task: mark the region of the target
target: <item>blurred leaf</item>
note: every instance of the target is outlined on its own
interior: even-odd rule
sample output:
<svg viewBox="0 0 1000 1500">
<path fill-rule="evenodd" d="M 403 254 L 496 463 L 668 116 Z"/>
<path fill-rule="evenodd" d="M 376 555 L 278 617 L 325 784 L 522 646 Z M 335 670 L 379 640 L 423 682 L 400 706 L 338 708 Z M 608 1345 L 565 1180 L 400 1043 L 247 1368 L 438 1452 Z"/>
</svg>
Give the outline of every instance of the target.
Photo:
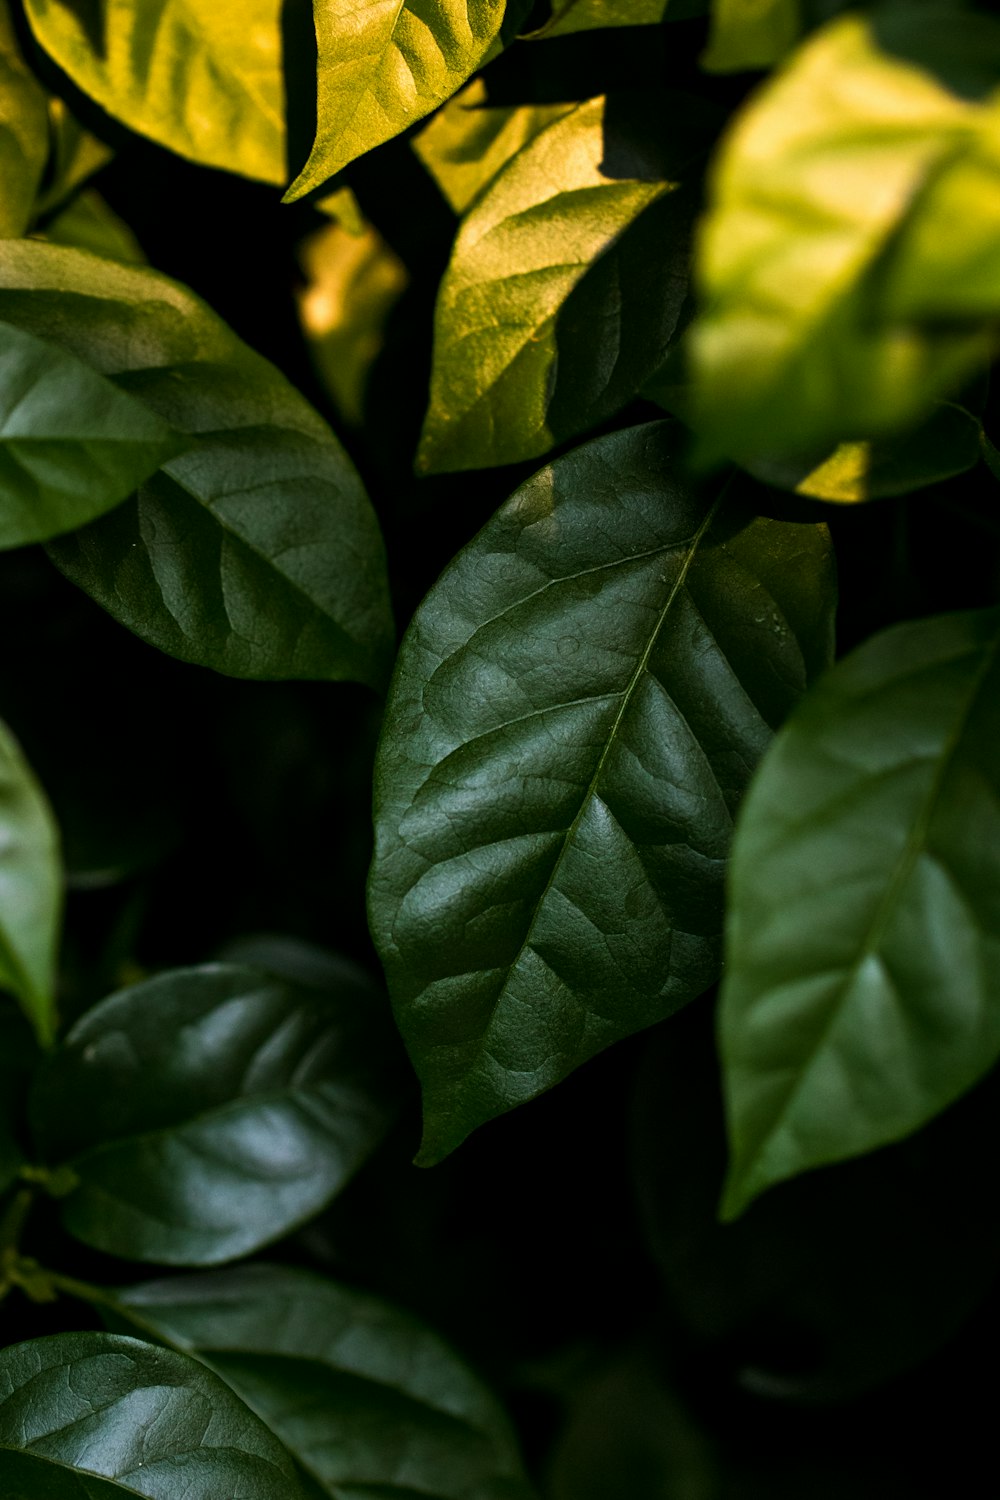
<svg viewBox="0 0 1000 1500">
<path fill-rule="evenodd" d="M 910 1133 L 972 1086 L 1000 1056 L 1000 920 L 1000 790 L 995 749 L 1000 731 L 1000 613 L 991 610 L 899 625 L 869 641 L 821 681 L 777 740 L 752 788 L 738 825 L 732 867 L 721 1019 L 721 1043 L 733 1155 L 724 1211 L 732 1217 L 769 1185 L 816 1166 L 866 1152 Z"/>
<path fill-rule="evenodd" d="M 38 42 L 78 88 L 130 128 L 189 159 L 278 185 L 286 182 L 284 92 L 281 68 L 281 0 L 218 0 L 192 7 L 186 0 L 70 0 L 25 0 L 25 12 Z"/>
<path fill-rule="evenodd" d="M 686 15 L 701 13 L 707 0 L 552 0 L 552 19 L 536 34 L 541 37 L 555 37 L 586 30 L 626 26 L 657 24 L 665 18 L 672 19 L 676 11 Z"/>
<path fill-rule="evenodd" d="M 700 62 L 707 71 L 724 73 L 768 68 L 779 61 L 795 45 L 800 29 L 800 0 L 712 0 L 711 15 L 712 19 L 709 46 Z"/>
<path fill-rule="evenodd" d="M 39 1150 L 50 1163 L 69 1166 L 80 1182 L 62 1206 L 67 1230 L 85 1243 L 126 1258 L 192 1265 L 216 1264 L 248 1253 L 280 1237 L 319 1211 L 346 1183 L 381 1140 L 397 1111 L 398 1058 L 384 1006 L 359 995 L 357 985 L 319 993 L 266 978 L 258 971 L 225 964 L 169 972 L 111 996 L 78 1021 L 39 1077 L 32 1105 Z"/>
<path fill-rule="evenodd" d="M 49 162 L 42 188 L 36 204 L 36 214 L 45 215 L 60 207 L 92 176 L 114 158 L 112 149 L 80 124 L 63 100 L 51 96 L 48 100 L 49 130 L 51 145 Z"/>
<path fill-rule="evenodd" d="M 705 462 L 732 455 L 742 462 L 800 460 L 842 442 L 889 436 L 920 420 L 939 398 L 959 386 L 994 347 L 1000 287 L 994 273 L 1000 244 L 1000 92 L 995 82 L 1000 61 L 1000 24 L 986 16 L 924 5 L 840 18 L 813 36 L 740 113 L 715 164 L 710 209 L 702 230 L 696 265 L 703 308 L 691 331 L 697 429 Z"/>
<path fill-rule="evenodd" d="M 108 1333 L 67 1333 L 19 1344 L 0 1351 L 0 1482 L 9 1500 L 112 1500 L 121 1495 L 148 1496 L 152 1500 L 221 1500 L 222 1495 L 273 1500 L 306 1500 L 285 1448 L 219 1378 L 188 1356 Z"/>
<path fill-rule="evenodd" d="M 14 994 L 44 1046 L 52 1042 L 55 1029 L 55 975 L 62 908 L 62 877 L 58 831 L 47 801 L 11 733 L 0 720 L 0 987 Z"/>
<path fill-rule="evenodd" d="M 361 481 L 340 444 L 319 416 L 276 369 L 242 343 L 209 308 L 185 288 L 151 271 L 110 263 L 66 247 L 24 242 L 0 244 L 0 318 L 62 345 L 183 432 L 201 439 L 189 452 L 169 463 L 124 507 L 50 549 L 59 567 L 121 623 L 161 650 L 235 676 L 255 678 L 348 678 L 380 686 L 387 672 L 392 632 L 381 538 Z"/>
<path fill-rule="evenodd" d="M 37 1063 L 37 1048 L 32 1045 L 30 1033 L 21 1014 L 5 1004 L 0 1007 L 0 1193 L 4 1193 L 14 1181 L 25 1159 L 21 1144 L 23 1095 L 27 1079 Z"/>
<path fill-rule="evenodd" d="M 0 238 L 16 237 L 26 233 L 49 150 L 46 95 L 21 56 L 12 22 L 8 0 L 0 0 Z"/>
<path fill-rule="evenodd" d="M 723 873 L 735 808 L 752 768 L 809 679 L 829 661 L 834 591 L 825 529 L 757 519 L 723 491 L 710 498 L 687 487 L 676 460 L 682 434 L 671 423 L 659 423 L 609 435 L 557 459 L 521 487 L 445 572 L 416 614 L 399 656 L 376 765 L 376 848 L 368 908 L 401 1028 L 424 1086 L 425 1134 L 421 1162 L 439 1160 L 481 1123 L 543 1092 L 605 1046 L 673 1012 L 714 980 L 719 962 Z"/>
<path fill-rule="evenodd" d="M 314 201 L 314 208 L 336 222 L 349 234 L 363 235 L 369 227 L 354 193 L 349 187 L 343 186 Z"/>
<path fill-rule="evenodd" d="M 86 189 L 75 197 L 45 224 L 44 238 L 51 242 L 83 249 L 102 257 L 130 264 L 145 264 L 146 258 L 137 240 L 129 227 L 109 206 L 96 190 Z"/>
</svg>

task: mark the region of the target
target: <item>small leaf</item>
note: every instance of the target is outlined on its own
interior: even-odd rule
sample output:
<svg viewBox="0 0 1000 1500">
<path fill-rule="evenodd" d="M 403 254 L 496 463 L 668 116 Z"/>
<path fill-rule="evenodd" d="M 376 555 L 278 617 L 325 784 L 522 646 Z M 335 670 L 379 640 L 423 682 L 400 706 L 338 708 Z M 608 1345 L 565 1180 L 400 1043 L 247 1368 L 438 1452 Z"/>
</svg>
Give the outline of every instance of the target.
<svg viewBox="0 0 1000 1500">
<path fill-rule="evenodd" d="M 107 144 L 81 126 L 64 101 L 56 97 L 49 97 L 48 102 L 50 157 L 42 188 L 35 206 L 36 216 L 46 216 L 59 209 L 98 171 L 113 159 L 114 153 Z"/>
<path fill-rule="evenodd" d="M 995 753 L 1000 729 L 1000 613 L 994 610 L 902 624 L 874 638 L 835 669 L 811 692 L 768 754 L 739 821 L 732 866 L 726 971 L 720 1025 L 733 1154 L 724 1211 L 732 1217 L 767 1186 L 824 1163 L 854 1156 L 909 1134 L 974 1084 L 1000 1057 L 1000 780 Z"/>
<path fill-rule="evenodd" d="M 47 222 L 43 237 L 51 242 L 83 249 L 107 259 L 118 260 L 128 264 L 146 264 L 146 258 L 138 241 L 129 227 L 109 206 L 99 193 L 92 189 L 84 189 Z"/>
<path fill-rule="evenodd" d="M 354 985 L 321 993 L 270 980 L 250 968 L 212 965 L 165 974 L 112 995 L 79 1020 L 39 1078 L 32 1112 L 39 1146 L 48 1163 L 71 1166 L 80 1183 L 63 1203 L 66 1229 L 84 1242 L 118 1256 L 173 1264 L 208 1265 L 246 1254 L 312 1217 L 341 1189 L 383 1137 L 397 1110 L 397 1053 L 383 1009 Z"/>
<path fill-rule="evenodd" d="M 825 529 L 755 518 L 733 499 L 703 497 L 685 484 L 676 458 L 684 437 L 672 423 L 658 423 L 610 435 L 565 455 L 522 486 L 446 571 L 420 608 L 401 648 L 376 768 L 376 851 L 370 887 L 370 915 L 402 1032 L 425 1087 L 424 1163 L 442 1157 L 479 1124 L 535 1096 L 610 1043 L 670 1014 L 714 981 L 719 963 L 723 872 L 736 802 L 776 726 L 830 655 L 833 589 Z"/>
<path fill-rule="evenodd" d="M 62 877 L 58 830 L 48 803 L 8 728 L 0 721 L 0 987 L 14 994 L 33 1026 L 43 1047 L 52 1043 L 55 1026 L 55 973 L 62 909 Z"/>
<path fill-rule="evenodd" d="M 673 19 L 676 13 L 683 17 L 701 12 L 705 8 L 701 0 L 552 0 L 552 20 L 536 34 L 546 38 L 564 35 L 586 30 L 657 24 L 666 18 Z"/>
<path fill-rule="evenodd" d="M 491 1394 L 443 1341 L 413 1317 L 376 1298 L 302 1270 L 257 1264 L 230 1270 L 153 1282 L 116 1293 L 115 1323 L 121 1319 L 203 1359 L 276 1433 L 303 1467 L 333 1497 L 349 1494 L 421 1495 L 430 1500 L 463 1500 L 500 1481 L 508 1481 L 510 1500 L 529 1497 L 508 1420 Z"/>
<path fill-rule="evenodd" d="M 724 73 L 768 68 L 779 61 L 797 41 L 801 23 L 800 10 L 801 0 L 712 0 L 710 45 L 700 62 L 707 71 Z"/>
<path fill-rule="evenodd" d="M 486 59 L 498 41 L 508 8 L 507 0 L 440 0 L 429 8 L 414 0 L 393 0 L 388 4 L 369 4 L 359 9 L 354 0 L 316 0 L 315 13 L 318 53 L 317 135 L 309 159 L 285 197 L 289 202 L 318 187 L 352 161 L 430 113 L 452 95 Z"/>
<path fill-rule="evenodd" d="M 245 346 L 192 292 L 149 270 L 114 264 L 66 247 L 26 242 L 0 243 L 0 318 L 61 346 L 98 370 L 178 430 L 200 440 L 109 516 L 52 546 L 51 555 L 64 572 L 123 624 L 161 650 L 232 675 L 254 678 L 347 678 L 382 686 L 392 654 L 392 628 L 382 543 L 373 511 L 350 460 L 326 424 L 275 368 Z"/>
<path fill-rule="evenodd" d="M 212 0 L 211 4 L 190 5 L 187 0 L 91 0 L 83 7 L 74 0 L 25 0 L 25 12 L 38 42 L 80 90 L 129 127 L 189 159 L 278 185 L 286 181 L 284 95 L 281 67 L 281 0 Z"/>
<path fill-rule="evenodd" d="M 49 150 L 47 103 L 45 93 L 21 57 L 12 21 L 8 0 L 0 0 L 0 239 L 18 237 L 27 231 Z"/>
<path fill-rule="evenodd" d="M 16 1345 L 0 1351 L 0 1487 L 9 1500 L 113 1500 L 120 1496 L 147 1496 L 151 1500 L 221 1500 L 223 1496 L 252 1500 L 306 1500 L 287 1451 L 223 1381 L 192 1358 L 129 1338 L 105 1333 L 67 1333 Z"/>
</svg>

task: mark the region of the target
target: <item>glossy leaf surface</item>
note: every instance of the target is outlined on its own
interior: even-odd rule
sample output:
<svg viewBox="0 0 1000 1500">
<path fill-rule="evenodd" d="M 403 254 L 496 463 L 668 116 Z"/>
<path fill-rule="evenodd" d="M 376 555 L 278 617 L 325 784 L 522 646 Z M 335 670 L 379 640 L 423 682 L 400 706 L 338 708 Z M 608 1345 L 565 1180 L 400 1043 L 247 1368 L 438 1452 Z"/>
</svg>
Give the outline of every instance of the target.
<svg viewBox="0 0 1000 1500">
<path fill-rule="evenodd" d="M 133 499 L 99 522 L 53 546 L 52 555 L 64 572 L 130 630 L 164 651 L 232 675 L 259 678 L 352 678 L 379 685 L 387 672 L 392 632 L 381 538 L 361 481 L 340 444 L 319 416 L 274 367 L 250 350 L 194 294 L 154 272 L 103 261 L 66 247 L 12 242 L 0 246 L 0 318 L 62 346 L 141 401 L 177 430 L 200 439 L 189 452 L 167 464 Z"/>
<path fill-rule="evenodd" d="M 192 1358 L 126 1337 L 103 1333 L 75 1333 L 34 1340 L 0 1351 L 0 1485 L 8 1500 L 104 1500 L 140 1495 L 153 1500 L 221 1500 L 304 1500 L 304 1493 L 288 1454 L 262 1423 L 219 1378 Z"/>
<path fill-rule="evenodd" d="M 417 460 L 419 468 L 433 472 L 484 467 L 540 456 L 555 444 L 610 416 L 627 402 L 665 357 L 687 288 L 686 253 L 693 202 L 669 173 L 670 164 L 682 171 L 698 148 L 678 142 L 669 153 L 673 162 L 653 163 L 618 126 L 615 107 L 602 98 L 582 104 L 547 127 L 510 161 L 463 221 L 437 300 L 430 402 Z"/>
<path fill-rule="evenodd" d="M 507 9 L 507 0 L 441 0 L 429 5 L 422 0 L 397 0 L 358 7 L 353 0 L 316 0 L 315 12 L 318 53 L 317 136 L 309 159 L 286 196 L 292 200 L 318 187 L 356 158 L 411 126 L 449 98 L 483 62 L 498 39 Z"/>
<path fill-rule="evenodd" d="M 528 481 L 449 567 L 421 607 L 403 643 L 385 722 L 376 771 L 376 849 L 369 908 L 400 1026 L 425 1089 L 424 1162 L 442 1157 L 480 1123 L 542 1092 L 608 1044 L 669 1014 L 713 982 L 720 952 L 722 878 L 735 808 L 752 768 L 810 677 L 829 661 L 833 591 L 825 530 L 754 518 L 737 501 L 695 494 L 679 476 L 680 430 L 666 422 L 610 435 L 566 455 Z"/>
<path fill-rule="evenodd" d="M 40 1150 L 49 1163 L 70 1165 L 79 1183 L 63 1204 L 66 1228 L 85 1242 L 122 1257 L 174 1264 L 210 1265 L 247 1253 L 275 1239 L 319 1211 L 349 1179 L 379 1142 L 395 1115 L 398 1078 L 396 1050 L 382 1010 L 352 984 L 338 994 L 299 989 L 237 966 L 212 965 L 165 974 L 110 996 L 75 1025 L 39 1079 L 32 1112 Z"/>
<path fill-rule="evenodd" d="M 121 1314 L 143 1330 L 200 1356 L 256 1411 L 329 1495 L 418 1494 L 433 1500 L 464 1500 L 503 1480 L 509 1500 L 528 1495 L 508 1421 L 493 1397 L 447 1345 L 416 1319 L 380 1300 L 305 1271 L 266 1265 L 253 1265 L 220 1272 L 154 1282 L 117 1293 Z"/>
<path fill-rule="evenodd" d="M 191 5 L 187 0 L 90 0 L 82 6 L 74 0 L 26 0 L 25 11 L 38 42 L 81 91 L 131 128 L 189 159 L 276 184 L 286 182 L 284 96 L 281 68 L 281 0 L 215 0 L 210 4 Z"/>
<path fill-rule="evenodd" d="M 1000 727 L 1000 615 L 988 611 L 900 625 L 874 638 L 836 668 L 809 696 L 768 755 L 741 815 L 733 857 L 721 1039 L 733 1155 L 725 1207 L 733 1215 L 768 1185 L 824 1163 L 854 1156 L 910 1133 L 970 1087 L 1000 1056 L 1000 857 L 1000 782 L 995 751 Z"/>
<path fill-rule="evenodd" d="M 0 0 L 0 238 L 18 237 L 27 231 L 49 149 L 47 104 L 44 91 L 24 62 L 18 47 L 8 0 Z"/>
<path fill-rule="evenodd" d="M 690 335 L 697 394 L 694 413 L 705 458 L 798 458 L 842 441 L 890 435 L 913 424 L 966 380 L 992 348 L 1000 291 L 994 272 L 1000 224 L 994 208 L 1000 147 L 999 26 L 993 18 L 968 16 L 956 28 L 953 11 L 929 7 L 888 9 L 873 20 L 846 15 L 816 34 L 740 114 L 715 164 L 710 206 L 700 239 L 697 267 L 703 310 Z"/>
<path fill-rule="evenodd" d="M 62 875 L 58 831 L 49 804 L 9 729 L 0 720 L 0 987 L 14 994 L 44 1045 L 52 1040 L 55 1024 L 55 973 L 62 907 Z"/>
</svg>

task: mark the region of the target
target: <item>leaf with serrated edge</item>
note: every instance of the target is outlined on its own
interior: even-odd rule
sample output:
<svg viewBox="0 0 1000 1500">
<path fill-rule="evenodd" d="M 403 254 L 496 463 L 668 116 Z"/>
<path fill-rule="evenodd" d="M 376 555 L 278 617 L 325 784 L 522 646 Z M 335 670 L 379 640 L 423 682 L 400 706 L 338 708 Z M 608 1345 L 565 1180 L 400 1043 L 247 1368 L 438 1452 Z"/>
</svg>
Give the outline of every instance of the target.
<svg viewBox="0 0 1000 1500">
<path fill-rule="evenodd" d="M 44 91 L 22 58 L 12 23 L 8 0 L 0 0 L 0 238 L 17 237 L 26 233 L 49 150 L 48 109 Z"/>
<path fill-rule="evenodd" d="M 833 593 L 828 540 L 824 528 L 755 518 L 725 494 L 706 501 L 680 477 L 681 429 L 656 422 L 600 439 L 564 456 L 529 480 L 447 569 L 418 612 L 403 643 L 388 706 L 376 767 L 376 851 L 370 885 L 370 914 L 400 1026 L 425 1089 L 424 1163 L 447 1155 L 475 1126 L 537 1095 L 608 1044 L 668 1015 L 714 981 L 720 959 L 722 878 L 736 803 L 774 729 L 830 655 Z"/>
<path fill-rule="evenodd" d="M 45 1046 L 53 1040 L 55 1024 L 55 970 L 62 911 L 63 883 L 58 831 L 50 806 L 13 736 L 0 720 L 0 986 L 15 996 Z"/>
<path fill-rule="evenodd" d="M 0 1351 L 0 1491 L 11 1500 L 111 1500 L 124 1495 L 145 1496 L 152 1500 L 222 1500 L 306 1500 L 291 1458 L 278 1440 L 219 1377 L 192 1358 L 132 1338 L 105 1333 L 67 1333 L 15 1345 Z"/>
<path fill-rule="evenodd" d="M 739 820 L 733 855 L 720 1035 L 733 1153 L 724 1211 L 731 1217 L 768 1186 L 813 1167 L 857 1155 L 910 1133 L 974 1084 L 1000 1057 L 1000 781 L 996 753 L 1000 732 L 1000 613 L 994 610 L 902 624 L 872 639 L 837 667 L 812 692 L 779 737 L 761 768 Z"/>
<path fill-rule="evenodd" d="M 211 965 L 166 973 L 111 996 L 78 1021 L 38 1077 L 31 1107 L 39 1150 L 48 1163 L 70 1167 L 79 1184 L 63 1201 L 64 1224 L 74 1236 L 111 1254 L 168 1264 L 207 1265 L 238 1257 L 278 1238 L 319 1211 L 339 1191 L 383 1138 L 398 1109 L 399 1081 L 395 1037 L 376 996 L 361 1004 L 356 984 L 320 993 L 292 986 L 237 966 Z"/>
</svg>

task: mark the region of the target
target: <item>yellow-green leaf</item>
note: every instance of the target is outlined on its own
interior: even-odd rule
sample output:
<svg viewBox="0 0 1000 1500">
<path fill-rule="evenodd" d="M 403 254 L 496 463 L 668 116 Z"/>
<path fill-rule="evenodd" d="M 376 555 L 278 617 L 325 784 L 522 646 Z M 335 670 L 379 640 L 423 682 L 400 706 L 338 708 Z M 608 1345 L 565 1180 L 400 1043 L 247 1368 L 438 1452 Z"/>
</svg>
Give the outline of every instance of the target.
<svg viewBox="0 0 1000 1500">
<path fill-rule="evenodd" d="M 782 58 L 795 42 L 800 28 L 800 0 L 713 0 L 710 44 L 700 63 L 707 71 L 730 72 L 767 68 Z"/>
<path fill-rule="evenodd" d="M 48 154 L 48 125 L 45 93 L 25 64 L 18 47 L 7 0 L 0 0 L 0 238 L 17 237 L 25 233 L 30 222 L 33 205 Z"/>
</svg>

